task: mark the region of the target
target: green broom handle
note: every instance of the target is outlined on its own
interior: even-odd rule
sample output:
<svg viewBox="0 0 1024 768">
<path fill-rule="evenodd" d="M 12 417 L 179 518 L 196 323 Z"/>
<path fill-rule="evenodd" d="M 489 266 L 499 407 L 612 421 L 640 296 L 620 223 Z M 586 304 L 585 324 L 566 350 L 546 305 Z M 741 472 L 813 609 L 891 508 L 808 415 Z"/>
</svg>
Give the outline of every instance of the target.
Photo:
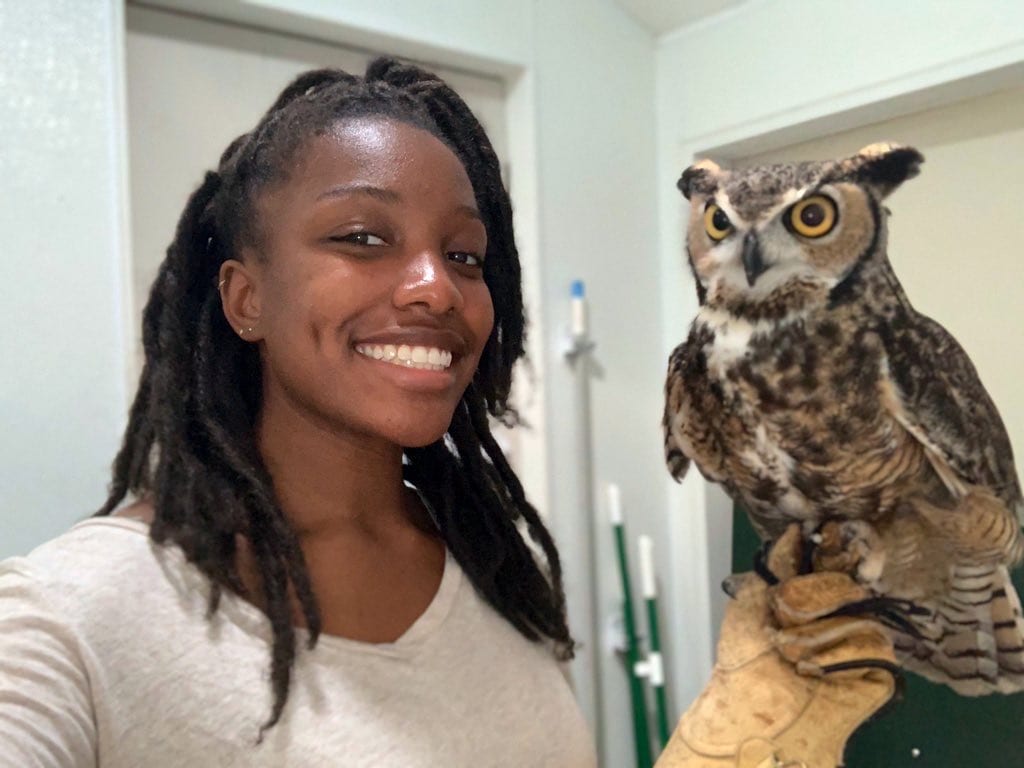
<svg viewBox="0 0 1024 768">
<path fill-rule="evenodd" d="M 664 682 L 664 669 L 661 651 L 657 604 L 657 590 L 653 557 L 653 541 L 650 536 L 642 535 L 638 537 L 640 560 L 641 586 L 646 606 L 649 630 L 649 652 L 646 667 L 647 677 L 653 688 L 655 697 L 658 733 L 662 750 L 666 747 L 670 736 Z"/>
<path fill-rule="evenodd" d="M 636 666 L 639 659 L 639 647 L 634 620 L 630 581 L 626 551 L 620 492 L 616 484 L 608 484 L 609 513 L 614 533 L 624 600 L 624 619 L 627 643 L 627 666 L 633 715 L 633 719 L 637 768 L 650 768 L 653 764 L 647 718 L 647 712 L 643 686 L 641 680 L 636 671 Z"/>
</svg>

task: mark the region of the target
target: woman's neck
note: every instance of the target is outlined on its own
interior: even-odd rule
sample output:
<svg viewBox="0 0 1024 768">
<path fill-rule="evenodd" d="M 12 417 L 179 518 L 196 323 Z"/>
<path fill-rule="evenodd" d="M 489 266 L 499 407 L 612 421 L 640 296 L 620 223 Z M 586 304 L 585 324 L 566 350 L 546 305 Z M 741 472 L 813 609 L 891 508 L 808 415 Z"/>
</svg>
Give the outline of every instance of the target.
<svg viewBox="0 0 1024 768">
<path fill-rule="evenodd" d="M 333 430 L 282 399 L 275 398 L 265 402 L 256 429 L 258 446 L 273 482 L 278 501 L 300 539 L 333 538 L 336 534 L 382 532 L 395 524 L 406 525 L 417 516 L 402 478 L 402 447 L 369 436 Z"/>
</svg>

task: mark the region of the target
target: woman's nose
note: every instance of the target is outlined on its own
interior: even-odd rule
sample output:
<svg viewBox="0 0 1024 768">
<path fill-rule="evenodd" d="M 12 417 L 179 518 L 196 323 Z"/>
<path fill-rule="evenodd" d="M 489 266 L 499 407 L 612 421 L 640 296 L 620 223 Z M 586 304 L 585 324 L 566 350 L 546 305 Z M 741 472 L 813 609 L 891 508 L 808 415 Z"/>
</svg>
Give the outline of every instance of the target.
<svg viewBox="0 0 1024 768">
<path fill-rule="evenodd" d="M 462 307 L 463 299 L 461 292 L 455 282 L 446 255 L 435 249 L 420 251 L 410 256 L 404 265 L 400 280 L 395 290 L 393 299 L 395 306 L 400 308 L 420 304 L 433 314 L 442 314 Z"/>
</svg>

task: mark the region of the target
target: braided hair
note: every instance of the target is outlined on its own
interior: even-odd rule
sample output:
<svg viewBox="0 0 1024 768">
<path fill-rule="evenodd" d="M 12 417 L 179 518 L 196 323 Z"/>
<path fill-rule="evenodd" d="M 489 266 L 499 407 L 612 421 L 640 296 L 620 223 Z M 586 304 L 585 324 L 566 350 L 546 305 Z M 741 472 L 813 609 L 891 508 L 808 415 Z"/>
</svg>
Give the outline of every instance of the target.
<svg viewBox="0 0 1024 768">
<path fill-rule="evenodd" d="M 233 141 L 187 202 L 143 313 L 144 366 L 121 449 L 115 460 L 108 498 L 97 515 L 109 514 L 130 494 L 151 498 L 155 509 L 150 536 L 158 543 L 174 542 L 211 583 L 208 613 L 216 612 L 224 588 L 246 594 L 236 563 L 236 536 L 246 536 L 260 575 L 261 601 L 273 630 L 270 667 L 274 704 L 261 733 L 278 722 L 287 700 L 296 650 L 296 634 L 291 621 L 290 592 L 296 596 L 314 646 L 321 630 L 320 612 L 297 536 L 278 504 L 272 479 L 258 451 L 253 433 L 262 398 L 259 354 L 255 346 L 240 339 L 225 319 L 216 282 L 221 264 L 244 246 L 260 243 L 255 205 L 262 189 L 286 176 L 298 152 L 314 137 L 325 133 L 340 120 L 362 117 L 393 119 L 429 131 L 457 154 L 469 177 L 488 236 L 483 275 L 494 304 L 495 322 L 473 380 L 460 399 L 446 437 L 428 446 L 405 449 L 405 474 L 432 508 L 441 537 L 479 593 L 527 639 L 551 642 L 559 659 L 572 658 L 574 643 L 567 626 L 560 562 L 552 539 L 491 432 L 488 414 L 513 425 L 518 417 L 508 404 L 513 365 L 524 353 L 524 320 L 519 261 L 513 235 L 511 205 L 494 151 L 479 122 L 459 96 L 436 75 L 407 63 L 385 58 L 373 61 L 362 78 L 331 68 L 303 73 L 287 86 L 253 130 Z M 522 523 L 545 557 L 540 565 L 518 529 Z"/>
</svg>

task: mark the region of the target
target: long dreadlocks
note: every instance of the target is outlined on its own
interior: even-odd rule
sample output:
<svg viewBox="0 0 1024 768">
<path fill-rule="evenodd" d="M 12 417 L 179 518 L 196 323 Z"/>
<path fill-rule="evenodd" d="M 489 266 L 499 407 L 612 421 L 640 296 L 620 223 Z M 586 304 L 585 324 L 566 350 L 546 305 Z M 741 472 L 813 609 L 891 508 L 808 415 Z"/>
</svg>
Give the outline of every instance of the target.
<svg viewBox="0 0 1024 768">
<path fill-rule="evenodd" d="M 391 118 L 429 131 L 452 149 L 467 170 L 488 236 L 484 275 L 495 309 L 495 323 L 474 377 L 455 412 L 446 440 L 405 451 L 407 475 L 432 508 L 442 538 L 480 594 L 529 640 L 552 640 L 560 658 L 571 658 L 574 646 L 566 622 L 560 562 L 552 540 L 490 431 L 488 414 L 513 423 L 517 414 L 507 405 L 513 365 L 523 354 L 524 324 L 519 261 L 513 235 L 511 206 L 491 144 L 478 121 L 458 95 L 438 77 L 415 66 L 389 59 L 376 59 L 362 78 L 330 68 L 300 75 L 281 94 L 253 131 L 234 140 L 188 201 L 142 316 L 145 363 L 122 446 L 115 460 L 109 496 L 97 515 L 110 514 L 128 494 L 151 497 L 156 512 L 150 534 L 157 543 L 174 542 L 212 582 L 209 611 L 216 612 L 224 588 L 245 594 L 236 564 L 236 535 L 247 537 L 261 576 L 262 603 L 272 625 L 271 680 L 275 703 L 265 729 L 277 723 L 287 700 L 296 650 L 288 590 L 295 593 L 314 646 L 321 630 L 320 614 L 298 539 L 277 502 L 272 479 L 255 445 L 254 429 L 261 401 L 260 359 L 255 345 L 242 341 L 226 321 L 216 283 L 219 267 L 244 245 L 259 245 L 260 235 L 254 206 L 262 189 L 286 176 L 296 155 L 307 142 L 341 120 L 360 117 Z M 539 566 L 515 525 L 521 520 L 546 557 L 546 566 Z"/>
</svg>

